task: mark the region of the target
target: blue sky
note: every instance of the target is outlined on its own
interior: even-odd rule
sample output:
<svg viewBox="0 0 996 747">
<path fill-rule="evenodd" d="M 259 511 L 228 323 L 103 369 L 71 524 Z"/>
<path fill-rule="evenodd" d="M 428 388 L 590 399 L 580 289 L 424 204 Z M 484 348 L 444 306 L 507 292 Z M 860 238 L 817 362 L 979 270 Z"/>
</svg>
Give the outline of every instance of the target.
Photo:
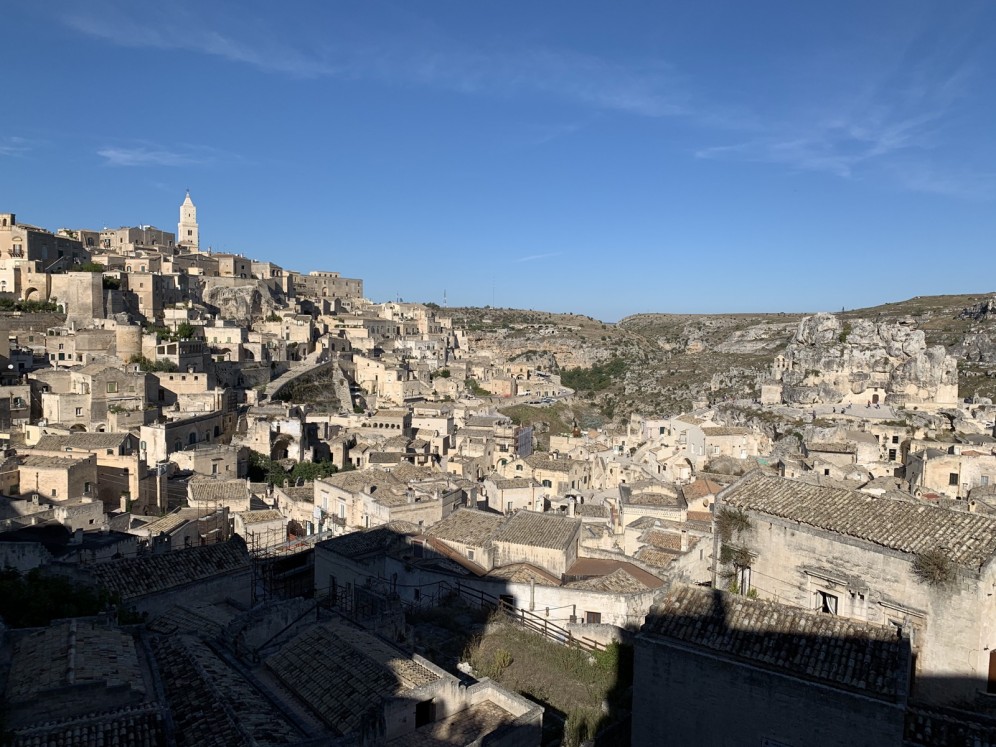
<svg viewBox="0 0 996 747">
<path fill-rule="evenodd" d="M 47 229 L 151 224 L 174 231 L 186 187 L 198 207 L 202 243 L 301 270 L 324 269 L 364 279 L 369 298 L 442 302 L 444 290 L 450 305 L 494 305 L 581 313 L 612 321 L 637 312 L 811 311 L 852 308 L 926 294 L 993 291 L 996 232 L 996 4 L 989 2 L 579 2 L 360 1 L 348 2 L 55 2 L 7 3 L 0 67 L 4 72 L 4 115 L 0 121 L 0 208 Z"/>
</svg>

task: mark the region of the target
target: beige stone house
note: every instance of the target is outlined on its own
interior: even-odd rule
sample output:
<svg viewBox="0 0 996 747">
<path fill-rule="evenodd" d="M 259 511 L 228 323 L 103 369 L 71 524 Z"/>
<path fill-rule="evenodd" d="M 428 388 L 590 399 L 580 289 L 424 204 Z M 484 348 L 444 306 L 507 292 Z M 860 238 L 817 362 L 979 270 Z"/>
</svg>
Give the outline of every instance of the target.
<svg viewBox="0 0 996 747">
<path fill-rule="evenodd" d="M 906 467 L 906 476 L 912 488 L 922 493 L 935 493 L 951 498 L 966 499 L 974 488 L 996 485 L 996 450 L 977 447 L 969 444 L 951 444 L 944 448 L 928 448 L 909 455 Z"/>
<path fill-rule="evenodd" d="M 522 458 L 516 459 L 499 468 L 499 472 L 506 477 L 517 477 L 532 478 L 555 495 L 564 495 L 572 491 L 584 491 L 590 489 L 590 463 L 586 461 L 578 461 L 553 453 L 538 453 Z"/>
<path fill-rule="evenodd" d="M 845 489 L 815 486 L 754 471 L 724 490 L 716 503 L 720 511 L 740 511 L 747 518 L 730 523 L 721 557 L 733 557 L 720 569 L 736 578 L 741 593 L 753 589 L 760 598 L 890 628 L 908 636 L 915 656 L 918 697 L 934 702 L 949 702 L 974 697 L 979 688 L 996 687 L 989 674 L 996 671 L 996 630 L 990 622 L 996 618 L 996 603 L 989 593 L 996 582 L 996 518 L 948 510 L 921 502 L 876 497 Z"/>
<path fill-rule="evenodd" d="M 506 478 L 494 474 L 485 479 L 484 484 L 485 495 L 489 509 L 501 513 L 509 514 L 520 509 L 545 511 L 546 500 L 545 495 L 546 491 L 541 484 L 531 477 L 527 478 L 520 477 Z"/>
<path fill-rule="evenodd" d="M 37 494 L 61 501 L 86 497 L 95 497 L 97 480 L 97 461 L 95 455 L 89 454 L 76 457 L 64 457 L 33 455 L 25 457 L 21 462 L 18 469 L 18 482 L 21 494 Z"/>
</svg>

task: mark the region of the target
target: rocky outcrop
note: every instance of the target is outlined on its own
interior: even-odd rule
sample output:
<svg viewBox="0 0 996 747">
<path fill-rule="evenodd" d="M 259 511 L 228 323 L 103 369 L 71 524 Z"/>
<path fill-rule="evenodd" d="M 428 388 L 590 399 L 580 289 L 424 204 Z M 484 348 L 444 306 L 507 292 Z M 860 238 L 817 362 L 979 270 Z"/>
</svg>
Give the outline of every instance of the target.
<svg viewBox="0 0 996 747">
<path fill-rule="evenodd" d="M 222 318 L 233 320 L 242 325 L 249 326 L 255 321 L 265 318 L 274 313 L 279 304 L 272 294 L 271 290 L 264 282 L 256 280 L 246 280 L 236 284 L 229 283 L 230 278 L 203 278 L 202 283 L 202 297 L 205 304 L 215 307 Z"/>
<path fill-rule="evenodd" d="M 784 354 L 786 368 L 780 372 L 783 385 L 783 398 L 786 402 L 802 404 L 856 401 L 875 392 L 886 403 L 901 405 L 921 402 L 943 404 L 957 401 L 957 361 L 941 346 L 928 347 L 923 331 L 915 328 L 910 320 L 902 323 L 877 323 L 867 320 L 843 321 L 832 314 L 820 314 L 802 319 Z"/>
<path fill-rule="evenodd" d="M 960 312 L 959 318 L 979 321 L 996 318 L 996 295 L 986 300 L 968 307 Z"/>
</svg>

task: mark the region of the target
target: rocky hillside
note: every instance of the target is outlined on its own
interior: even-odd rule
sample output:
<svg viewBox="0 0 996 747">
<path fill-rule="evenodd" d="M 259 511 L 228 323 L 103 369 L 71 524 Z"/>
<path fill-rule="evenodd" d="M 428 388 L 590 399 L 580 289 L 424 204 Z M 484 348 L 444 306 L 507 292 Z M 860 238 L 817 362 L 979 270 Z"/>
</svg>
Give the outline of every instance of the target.
<svg viewBox="0 0 996 747">
<path fill-rule="evenodd" d="M 625 318 L 615 325 L 588 317 L 522 310 L 450 309 L 455 325 L 466 327 L 476 346 L 492 351 L 499 359 L 530 361 L 562 372 L 607 365 L 614 357 L 622 360 L 621 371 L 608 386 L 594 390 L 579 389 L 580 396 L 608 416 L 624 416 L 631 412 L 666 414 L 689 409 L 695 401 L 718 401 L 756 396 L 758 376 L 766 375 L 776 354 L 783 352 L 797 332 L 804 315 L 779 313 L 706 315 L 641 314 Z M 916 333 L 916 356 L 940 344 L 957 360 L 961 396 L 996 396 L 996 298 L 992 294 L 923 297 L 837 314 L 840 334 L 846 324 L 861 335 L 886 323 L 901 325 Z"/>
</svg>

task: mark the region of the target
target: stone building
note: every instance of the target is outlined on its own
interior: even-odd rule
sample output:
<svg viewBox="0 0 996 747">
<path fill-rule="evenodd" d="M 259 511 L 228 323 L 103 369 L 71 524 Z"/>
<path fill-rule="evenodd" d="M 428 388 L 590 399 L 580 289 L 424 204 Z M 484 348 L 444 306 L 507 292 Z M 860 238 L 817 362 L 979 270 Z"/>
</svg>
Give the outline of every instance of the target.
<svg viewBox="0 0 996 747">
<path fill-rule="evenodd" d="M 843 747 L 899 745 L 903 740 L 910 660 L 909 641 L 886 628 L 698 587 L 676 585 L 661 604 L 652 609 L 634 645 L 633 744 L 658 745 L 772 746 L 816 744 Z"/>
<path fill-rule="evenodd" d="M 735 578 L 740 591 L 793 606 L 878 625 L 909 637 L 915 659 L 918 696 L 933 703 L 974 697 L 977 690 L 996 686 L 996 635 L 996 601 L 989 594 L 996 580 L 996 518 L 944 509 L 927 503 L 873 496 L 845 489 L 815 486 L 754 471 L 721 492 L 717 501 L 721 566 L 718 570 Z M 949 681 L 938 687 L 939 678 Z"/>
<path fill-rule="evenodd" d="M 359 279 L 342 278 L 339 272 L 313 271 L 306 275 L 293 273 L 293 285 L 295 293 L 299 298 L 326 299 L 357 299 L 363 297 L 363 281 Z"/>
<path fill-rule="evenodd" d="M 0 213 L 0 293 L 10 293 L 27 300 L 49 300 L 51 272 L 56 271 L 65 272 L 73 266 L 87 262 L 91 256 L 78 239 L 57 235 L 36 226 L 18 223 L 14 213 Z"/>
</svg>

